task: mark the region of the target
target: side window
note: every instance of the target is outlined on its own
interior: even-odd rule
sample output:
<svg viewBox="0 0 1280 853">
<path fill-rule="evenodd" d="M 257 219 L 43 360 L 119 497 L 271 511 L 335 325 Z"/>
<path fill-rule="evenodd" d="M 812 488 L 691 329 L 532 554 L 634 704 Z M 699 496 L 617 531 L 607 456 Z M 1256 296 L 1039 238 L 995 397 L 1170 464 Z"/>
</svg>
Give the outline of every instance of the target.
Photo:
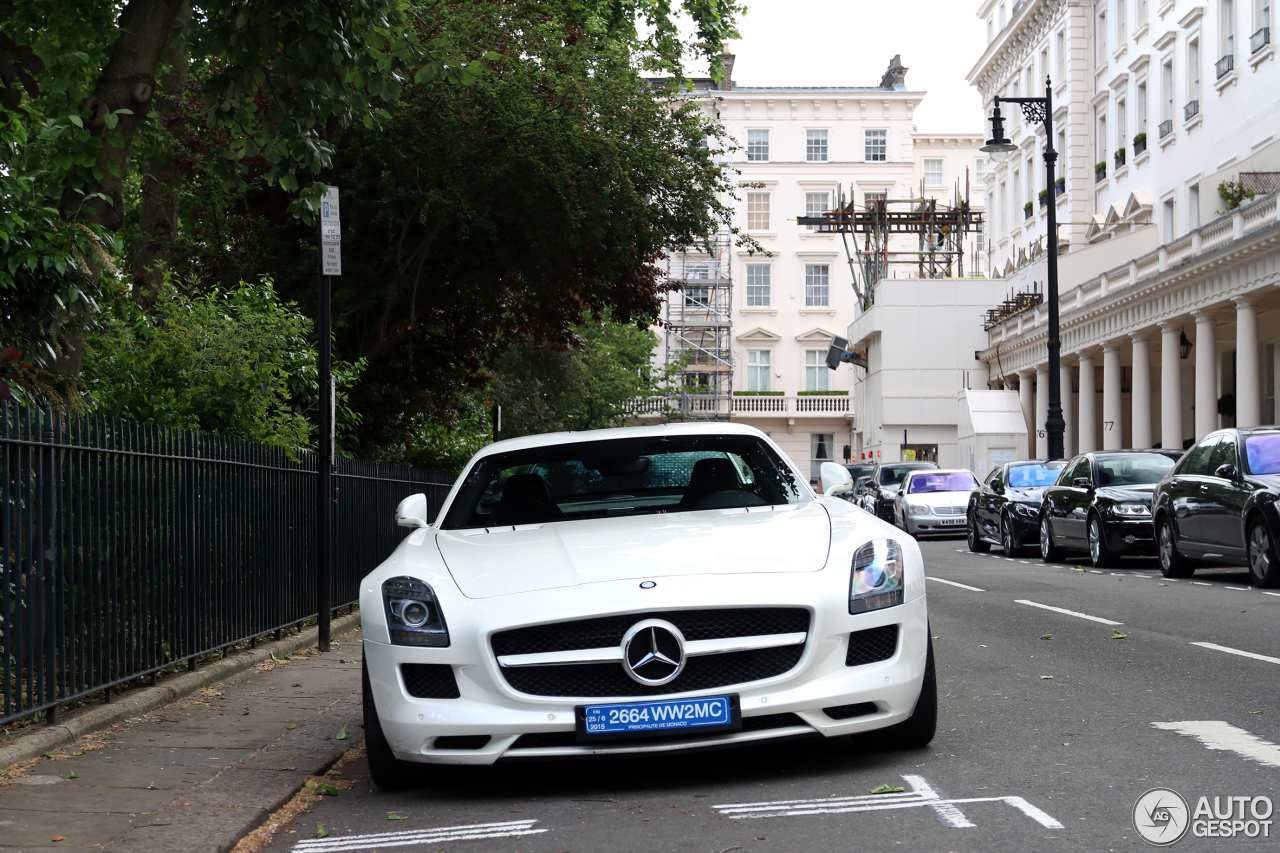
<svg viewBox="0 0 1280 853">
<path fill-rule="evenodd" d="M 1207 473 L 1212 476 L 1222 465 L 1228 464 L 1239 467 L 1234 436 L 1226 434 L 1217 442 L 1209 463 Z"/>
<path fill-rule="evenodd" d="M 1177 473 L 1183 475 L 1193 475 L 1204 476 L 1211 473 L 1210 460 L 1216 445 L 1221 437 L 1215 435 L 1206 439 L 1187 453 L 1185 458 L 1178 468 Z"/>
<path fill-rule="evenodd" d="M 990 487 L 994 488 L 998 482 L 1002 481 L 1002 477 L 1003 471 L 1002 467 L 995 467 L 987 479 L 987 483 Z"/>
<path fill-rule="evenodd" d="M 1073 467 L 1070 473 L 1065 480 L 1065 484 L 1070 485 L 1076 478 L 1084 478 L 1093 483 L 1090 459 L 1087 457 L 1081 457 Z"/>
</svg>

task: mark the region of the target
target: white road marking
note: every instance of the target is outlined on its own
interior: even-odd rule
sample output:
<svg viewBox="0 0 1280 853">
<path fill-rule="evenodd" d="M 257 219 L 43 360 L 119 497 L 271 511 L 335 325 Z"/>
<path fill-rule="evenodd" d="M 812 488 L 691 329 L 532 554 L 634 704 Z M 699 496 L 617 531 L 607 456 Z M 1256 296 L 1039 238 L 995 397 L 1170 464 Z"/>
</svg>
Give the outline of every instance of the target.
<svg viewBox="0 0 1280 853">
<path fill-rule="evenodd" d="M 1152 577 L 1153 576 L 1149 576 L 1140 574 L 1133 574 L 1132 577 L 1144 579 L 1151 579 Z"/>
<path fill-rule="evenodd" d="M 1104 574 L 1104 572 L 1099 570 L 1089 570 L 1089 573 Z"/>
<path fill-rule="evenodd" d="M 1272 657 L 1223 646 L 1207 642 L 1192 642 L 1191 645 L 1197 646 L 1214 650 L 1275 664 L 1280 664 L 1280 658 Z"/>
<path fill-rule="evenodd" d="M 1227 586 L 1225 589 L 1241 591 L 1249 591 L 1253 589 L 1250 587 L 1238 587 Z"/>
<path fill-rule="evenodd" d="M 1153 722 L 1153 727 L 1173 731 L 1200 741 L 1209 749 L 1230 751 L 1269 766 L 1280 767 L 1280 747 L 1245 730 L 1221 721 L 1183 721 L 1179 722 Z"/>
<path fill-rule="evenodd" d="M 958 806 L 966 803 L 1003 802 L 1016 808 L 1046 828 L 1063 829 L 1063 824 L 1019 796 L 942 799 L 923 777 L 904 774 L 903 778 L 911 787 L 911 791 L 894 794 L 835 797 L 808 800 L 774 801 L 755 803 L 714 805 L 714 809 L 732 819 L 751 819 L 790 816 L 803 816 L 852 813 L 924 807 L 930 807 L 944 824 L 953 828 L 975 828 L 973 824 Z"/>
<path fill-rule="evenodd" d="M 293 853 L 335 853 L 339 851 L 355 851 L 386 847 L 437 844 L 454 841 L 523 836 L 548 832 L 545 828 L 532 828 L 538 820 L 522 820 L 387 833 L 341 836 L 306 840 L 296 843 L 292 849 Z"/>
<path fill-rule="evenodd" d="M 1200 585 L 1209 586 L 1212 585 L 1206 582 L 1198 582 L 1192 581 L 1193 585 Z"/>
<path fill-rule="evenodd" d="M 1270 592 L 1264 592 L 1264 594 L 1275 596 L 1280 596 L 1280 593 Z"/>
<path fill-rule="evenodd" d="M 929 580 L 931 580 L 972 591 L 985 592 L 985 590 L 980 588 L 956 582 L 933 576 L 927 576 Z"/>
<path fill-rule="evenodd" d="M 1027 605 L 1096 622 L 1103 624 L 1115 626 L 1124 624 L 1124 623 L 1085 614 L 1070 610 L 1043 604 L 1027 600 L 1016 600 L 1016 603 Z"/>
</svg>

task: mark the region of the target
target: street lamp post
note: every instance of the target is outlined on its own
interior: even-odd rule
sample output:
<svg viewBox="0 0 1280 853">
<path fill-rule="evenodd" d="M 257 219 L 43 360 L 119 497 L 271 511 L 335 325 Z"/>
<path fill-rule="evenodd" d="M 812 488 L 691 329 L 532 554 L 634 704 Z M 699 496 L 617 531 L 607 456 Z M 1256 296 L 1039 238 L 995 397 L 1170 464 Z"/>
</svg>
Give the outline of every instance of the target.
<svg viewBox="0 0 1280 853">
<path fill-rule="evenodd" d="M 1049 460 L 1055 460 L 1064 458 L 1064 441 L 1065 421 L 1062 414 L 1061 398 L 1058 281 L 1058 241 L 1056 217 L 1056 190 L 1055 163 L 1058 155 L 1053 145 L 1052 106 L 1052 86 L 1050 78 L 1046 78 L 1045 98 L 994 98 L 994 109 L 990 120 L 992 124 L 992 138 L 980 149 L 998 162 L 1002 162 L 1012 153 L 1021 149 L 1004 136 L 1003 123 L 1000 107 L 1002 102 L 1019 104 L 1027 122 L 1041 122 L 1045 128 L 1046 138 L 1045 161 L 1048 199 L 1047 208 L 1048 246 L 1047 277 L 1048 329 L 1048 413 L 1044 428 L 1046 432 Z"/>
</svg>

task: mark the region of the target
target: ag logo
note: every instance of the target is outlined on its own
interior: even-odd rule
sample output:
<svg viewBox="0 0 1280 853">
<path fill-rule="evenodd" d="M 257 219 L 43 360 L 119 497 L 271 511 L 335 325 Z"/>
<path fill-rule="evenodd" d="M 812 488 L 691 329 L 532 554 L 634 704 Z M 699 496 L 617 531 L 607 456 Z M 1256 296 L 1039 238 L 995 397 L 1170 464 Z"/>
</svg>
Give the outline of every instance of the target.
<svg viewBox="0 0 1280 853">
<path fill-rule="evenodd" d="M 1133 812 L 1133 824 L 1140 836 L 1146 841 L 1157 846 L 1169 846 L 1180 840 L 1187 832 L 1190 822 L 1190 813 L 1187 803 L 1177 792 L 1166 788 L 1154 788 L 1142 795 L 1135 804 Z"/>
</svg>

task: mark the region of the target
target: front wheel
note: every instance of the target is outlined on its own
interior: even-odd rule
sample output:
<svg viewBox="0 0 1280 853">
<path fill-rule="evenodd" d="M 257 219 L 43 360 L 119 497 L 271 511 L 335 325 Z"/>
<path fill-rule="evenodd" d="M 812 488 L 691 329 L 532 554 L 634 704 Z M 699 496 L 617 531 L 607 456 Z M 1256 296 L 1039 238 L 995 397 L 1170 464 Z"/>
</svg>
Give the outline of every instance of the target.
<svg viewBox="0 0 1280 853">
<path fill-rule="evenodd" d="M 391 791 L 414 787 L 417 782 L 417 768 L 411 763 L 395 758 L 381 727 L 372 693 L 367 664 L 362 661 L 362 689 L 364 728 L 367 760 L 373 782 L 381 789 Z"/>
<path fill-rule="evenodd" d="M 1042 560 L 1047 563 L 1062 563 L 1065 559 L 1065 554 L 1053 541 L 1049 520 L 1047 516 L 1041 518 L 1040 525 L 1040 548 Z"/>
<path fill-rule="evenodd" d="M 883 730 L 885 741 L 890 749 L 918 749 L 928 746 L 935 736 L 937 723 L 937 686 L 931 635 L 928 640 L 925 672 L 920 694 L 912 714 L 907 720 Z"/>
<path fill-rule="evenodd" d="M 1248 561 L 1251 580 L 1254 585 L 1261 588 L 1269 588 L 1280 586 L 1280 559 L 1277 558 L 1276 545 L 1264 521 L 1256 519 L 1250 524 L 1248 542 Z"/>
<path fill-rule="evenodd" d="M 1166 517 L 1159 522 L 1157 533 L 1157 543 L 1158 555 L 1162 576 L 1169 578 L 1188 578 L 1194 574 L 1195 568 L 1185 556 L 1179 551 L 1174 533 L 1172 522 Z"/>
<path fill-rule="evenodd" d="M 1099 517 L 1095 515 L 1088 520 L 1088 539 L 1089 551 L 1092 564 L 1095 568 L 1110 568 L 1118 565 L 1118 559 L 1112 550 L 1108 547 Z"/>
<path fill-rule="evenodd" d="M 1008 514 L 1003 514 L 1001 520 L 1001 536 L 1002 546 L 1007 556 L 1011 557 L 1016 556 L 1020 553 L 1021 549 L 1020 545 L 1016 542 L 1012 523 Z"/>
<path fill-rule="evenodd" d="M 971 512 L 968 514 L 967 527 L 967 545 L 970 552 L 977 553 L 985 553 L 990 549 L 990 544 L 980 536 L 977 519 L 975 513 Z"/>
</svg>

